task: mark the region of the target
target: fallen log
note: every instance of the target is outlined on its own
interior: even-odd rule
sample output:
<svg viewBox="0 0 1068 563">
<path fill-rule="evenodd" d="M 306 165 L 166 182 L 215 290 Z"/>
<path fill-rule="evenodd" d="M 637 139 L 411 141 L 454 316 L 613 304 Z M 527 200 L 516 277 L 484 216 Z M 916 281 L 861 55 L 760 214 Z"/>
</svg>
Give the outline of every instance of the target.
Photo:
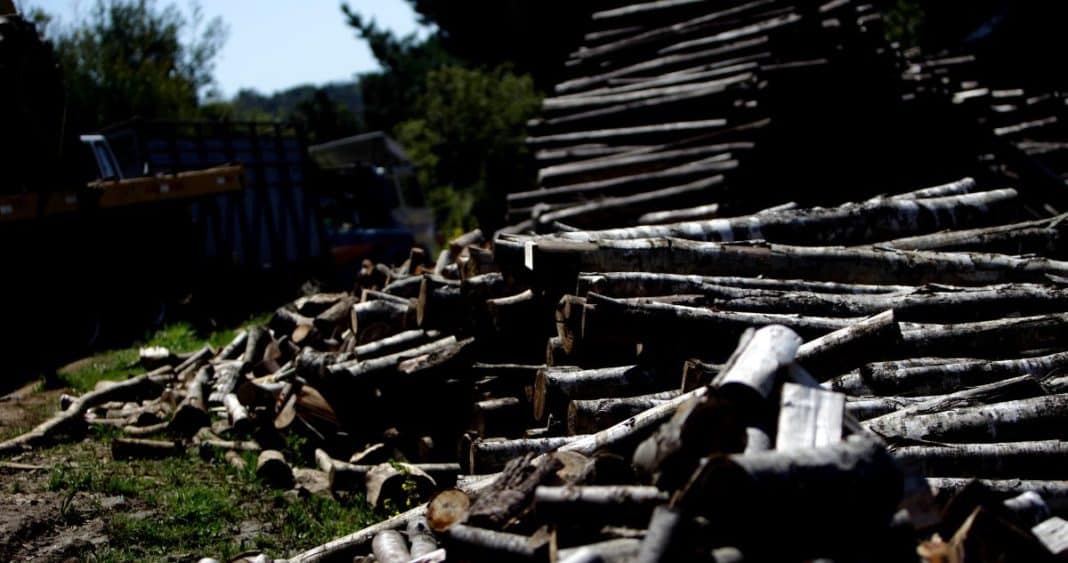
<svg viewBox="0 0 1068 563">
<path fill-rule="evenodd" d="M 195 377 L 186 385 L 186 395 L 173 414 L 170 425 L 172 430 L 181 434 L 190 435 L 202 428 L 210 425 L 211 419 L 207 411 L 207 403 L 205 399 L 204 392 L 214 374 L 214 368 L 209 364 L 200 368 Z"/>
<path fill-rule="evenodd" d="M 866 386 L 881 394 L 930 395 L 1002 380 L 1023 374 L 1028 374 L 1041 378 L 1054 371 L 1068 366 L 1068 351 L 1039 357 L 992 361 L 976 360 L 925 366 L 911 366 L 893 362 L 867 364 L 861 367 L 860 374 Z"/>
<path fill-rule="evenodd" d="M 648 212 L 640 216 L 637 221 L 639 225 L 650 225 L 707 219 L 714 218 L 719 214 L 720 208 L 720 204 L 712 203 L 713 204 L 700 205 L 687 208 Z"/>
<path fill-rule="evenodd" d="M 501 397 L 475 402 L 474 409 L 472 427 L 481 437 L 496 436 L 513 437 L 521 435 L 524 429 L 528 427 L 526 423 L 530 418 L 521 400 L 517 397 Z"/>
<path fill-rule="evenodd" d="M 276 450 L 262 450 L 258 457 L 256 469 L 256 476 L 271 487 L 282 489 L 288 489 L 292 487 L 294 483 L 293 471 L 289 464 L 285 461 L 284 455 L 280 452 Z"/>
<path fill-rule="evenodd" d="M 902 353 L 911 356 L 954 356 L 967 355 L 978 357 L 1009 351 L 1022 352 L 1030 350 L 1065 347 L 1068 343 L 1068 313 L 1055 314 L 958 324 L 907 324 L 902 327 Z"/>
<path fill-rule="evenodd" d="M 1000 441 L 1050 439 L 1062 439 L 1066 437 L 1065 424 L 1068 420 L 1068 393 L 977 406 L 965 407 L 933 414 L 920 414 L 884 420 L 870 420 L 863 423 L 865 428 L 887 438 L 942 441 Z"/>
<path fill-rule="evenodd" d="M 856 367 L 897 347 L 903 339 L 893 310 L 888 310 L 807 342 L 798 347 L 796 361 L 818 376 L 818 380 L 826 380 L 836 374 Z"/>
<path fill-rule="evenodd" d="M 91 408 L 109 401 L 155 397 L 162 392 L 161 386 L 150 378 L 149 373 L 123 381 L 109 383 L 79 397 L 65 409 L 23 434 L 0 442 L 0 456 L 11 454 L 51 442 L 61 435 L 79 435 L 85 431 L 85 415 Z"/>
<path fill-rule="evenodd" d="M 1063 232 L 1068 226 L 1063 222 L 1067 216 L 1063 214 L 1052 218 L 981 228 L 942 232 L 895 239 L 878 243 L 878 246 L 908 250 L 935 250 L 955 252 L 991 252 L 1020 255 L 1027 254 L 1038 254 L 1057 257 L 1063 257 L 1065 253 L 1065 236 Z"/>
<path fill-rule="evenodd" d="M 755 290 L 767 290 L 785 292 L 804 292 L 851 295 L 886 294 L 911 291 L 916 288 L 906 285 L 877 285 L 750 277 L 703 276 L 679 274 L 641 272 L 580 273 L 575 295 L 583 297 L 588 293 L 592 292 L 611 297 L 647 297 L 676 294 L 701 294 L 706 286 Z"/>
<path fill-rule="evenodd" d="M 565 464 L 558 455 L 553 454 L 534 460 L 534 453 L 526 453 L 510 460 L 496 478 L 485 483 L 483 493 L 475 498 L 465 519 L 472 524 L 497 529 L 502 529 L 513 526 L 520 515 L 529 510 L 530 503 L 538 486 L 555 481 L 557 472 L 564 468 Z"/>
<path fill-rule="evenodd" d="M 899 462 L 916 468 L 925 475 L 952 477 L 1008 478 L 1023 479 L 1053 479 L 1060 475 L 1059 469 L 1068 459 L 1068 444 L 1059 440 L 1046 440 L 1002 443 L 975 443 L 940 446 L 909 446 L 893 449 L 892 453 Z"/>
<path fill-rule="evenodd" d="M 698 241 L 723 242 L 758 240 L 812 245 L 829 244 L 855 244 L 897 238 L 904 234 L 915 234 L 974 223 L 990 215 L 990 207 L 1002 206 L 1016 198 L 1017 192 L 1011 188 L 992 191 L 914 200 L 879 200 L 830 208 L 802 209 L 710 220 L 557 234 L 558 238 L 582 242 L 633 239 L 678 238 Z"/>
<path fill-rule="evenodd" d="M 868 284 L 920 284 L 935 283 L 965 285 L 1019 282 L 1044 282 L 1048 274 L 1068 278 L 1068 263 L 1039 257 L 1019 257 L 994 254 L 938 252 L 859 248 L 791 246 L 758 242 L 738 243 L 712 243 L 673 239 L 600 240 L 594 243 L 556 239 L 527 239 L 515 242 L 499 238 L 497 251 L 502 260 L 529 257 L 525 265 L 538 276 L 540 272 L 558 277 L 568 272 L 593 271 L 637 271 L 697 274 L 765 276 L 775 278 L 800 277 L 813 280 Z M 508 249 L 509 244 L 518 246 L 518 253 Z M 502 263 L 502 267 L 514 267 L 509 263 Z"/>
</svg>

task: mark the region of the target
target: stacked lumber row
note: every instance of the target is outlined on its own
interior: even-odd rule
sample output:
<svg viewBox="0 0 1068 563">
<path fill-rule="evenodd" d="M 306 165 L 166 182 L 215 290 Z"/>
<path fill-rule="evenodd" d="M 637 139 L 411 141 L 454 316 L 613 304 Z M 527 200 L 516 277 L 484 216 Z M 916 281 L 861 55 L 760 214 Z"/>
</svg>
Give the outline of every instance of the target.
<svg viewBox="0 0 1068 563">
<path fill-rule="evenodd" d="M 825 92 L 807 93 L 804 83 L 823 83 L 832 92 L 839 82 L 868 81 L 868 74 L 894 78 L 893 57 L 882 38 L 881 18 L 868 4 L 779 0 L 658 2 L 622 6 L 595 13 L 585 42 L 568 63 L 576 78 L 558 84 L 554 95 L 544 99 L 542 117 L 532 122 L 529 144 L 539 162 L 538 189 L 508 195 L 509 218 L 518 224 L 511 228 L 547 233 L 565 229 L 654 224 L 743 213 L 768 206 L 764 170 L 754 177 L 759 162 L 776 163 L 784 151 L 798 153 L 796 144 L 785 148 L 781 133 L 801 116 L 829 121 L 842 117 L 824 113 L 805 97 L 821 98 Z M 756 195 L 745 188 L 756 184 L 765 191 Z"/>
<path fill-rule="evenodd" d="M 939 99 L 990 140 L 977 155 L 980 161 L 997 173 L 1012 175 L 1033 185 L 1041 196 L 1031 204 L 1064 209 L 1068 204 L 1064 181 L 1068 178 L 1068 133 L 1064 126 L 1068 117 L 1065 111 L 1067 100 L 1062 92 L 1009 82 L 986 72 L 981 57 L 967 53 L 944 53 L 935 55 L 913 52 L 902 74 L 902 81 L 909 85 L 909 96 Z"/>
</svg>

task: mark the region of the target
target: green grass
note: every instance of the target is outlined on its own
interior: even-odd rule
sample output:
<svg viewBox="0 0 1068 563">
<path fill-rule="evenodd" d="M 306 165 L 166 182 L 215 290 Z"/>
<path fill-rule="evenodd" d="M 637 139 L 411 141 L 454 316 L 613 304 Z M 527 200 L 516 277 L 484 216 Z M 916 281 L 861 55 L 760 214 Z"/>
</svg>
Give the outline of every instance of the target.
<svg viewBox="0 0 1068 563">
<path fill-rule="evenodd" d="M 138 365 L 140 347 L 149 346 L 160 346 L 168 348 L 173 353 L 186 353 L 194 351 L 209 343 L 216 351 L 231 341 L 240 328 L 219 329 L 208 334 L 199 334 L 191 324 L 182 322 L 169 325 L 149 335 L 141 341 L 126 349 L 106 351 L 95 355 L 84 362 L 79 362 L 75 369 L 66 370 L 45 378 L 53 385 L 69 387 L 78 393 L 90 392 L 100 380 L 120 380 L 144 371 Z M 270 316 L 270 312 L 251 317 L 243 326 L 266 323 Z"/>
<path fill-rule="evenodd" d="M 253 471 L 255 455 L 246 456 L 249 466 L 241 472 L 217 460 L 205 461 L 192 455 L 162 461 L 102 462 L 78 450 L 76 445 L 67 447 L 73 454 L 71 461 L 53 468 L 48 478 L 47 489 L 68 493 L 72 499 L 77 493 L 95 493 L 105 496 L 122 495 L 129 506 L 119 513 L 102 513 L 109 538 L 108 547 L 96 554 L 96 560 L 117 562 L 155 560 L 178 554 L 227 558 L 250 549 L 261 549 L 275 556 L 282 556 L 320 544 L 373 523 L 378 517 L 360 495 L 339 500 L 317 497 L 301 499 L 268 488 L 256 479 Z M 237 541 L 242 523 L 256 523 L 260 530 Z M 129 510 L 139 506 L 144 510 Z"/>
</svg>

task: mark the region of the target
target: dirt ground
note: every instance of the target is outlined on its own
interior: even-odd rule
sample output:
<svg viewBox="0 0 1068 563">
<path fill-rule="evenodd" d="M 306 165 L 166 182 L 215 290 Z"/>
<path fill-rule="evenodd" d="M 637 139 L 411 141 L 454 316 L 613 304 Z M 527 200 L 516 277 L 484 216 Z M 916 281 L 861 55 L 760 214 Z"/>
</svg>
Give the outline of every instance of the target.
<svg viewBox="0 0 1068 563">
<path fill-rule="evenodd" d="M 126 501 L 120 497 L 108 498 L 98 494 L 49 490 L 50 469 L 58 464 L 71 461 L 63 456 L 62 451 L 47 450 L 17 455 L 0 463 L 0 561 L 90 561 L 95 550 L 107 541 L 101 516 L 103 510 L 113 510 Z M 34 382 L 0 399 L 0 437 L 9 437 L 34 426 L 56 409 L 63 390 L 36 391 Z M 88 441 L 84 447 L 93 447 Z"/>
</svg>

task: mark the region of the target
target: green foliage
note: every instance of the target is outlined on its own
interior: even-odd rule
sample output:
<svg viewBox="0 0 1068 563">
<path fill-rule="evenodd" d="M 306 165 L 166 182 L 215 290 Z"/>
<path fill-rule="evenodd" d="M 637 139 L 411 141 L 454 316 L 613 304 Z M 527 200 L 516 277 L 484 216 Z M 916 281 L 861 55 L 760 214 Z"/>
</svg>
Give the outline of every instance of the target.
<svg viewBox="0 0 1068 563">
<path fill-rule="evenodd" d="M 419 181 L 427 190 L 429 204 L 435 211 L 439 228 L 447 237 L 477 226 L 476 219 L 485 224 L 489 217 L 498 216 L 506 190 L 523 184 L 530 175 L 525 138 L 525 123 L 539 110 L 540 98 L 529 75 L 515 75 L 509 68 L 502 67 L 489 71 L 450 66 L 427 73 L 425 93 L 417 99 L 413 117 L 397 126 L 395 135 L 419 169 Z"/>
<path fill-rule="evenodd" d="M 200 98 L 212 87 L 214 61 L 226 38 L 227 29 L 218 17 L 205 22 L 198 4 L 193 4 L 192 17 L 187 19 L 175 5 L 169 4 L 161 8 L 155 0 L 96 0 L 86 20 L 72 27 L 59 30 L 52 38 L 65 77 L 71 116 L 82 130 L 95 128 L 137 115 L 146 118 L 189 118 L 198 116 Z"/>
<path fill-rule="evenodd" d="M 921 42 L 921 35 L 926 15 L 923 7 L 918 0 L 897 0 L 884 12 L 887 40 L 896 41 L 906 48 L 919 46 Z"/>
<path fill-rule="evenodd" d="M 410 117 L 411 108 L 425 89 L 425 80 L 429 72 L 446 65 L 460 63 L 458 59 L 446 51 L 435 34 L 422 41 L 414 34 L 403 37 L 398 37 L 352 10 L 347 4 L 342 4 L 342 10 L 348 23 L 368 45 L 383 71 L 364 74 L 359 78 L 364 106 L 364 124 L 370 130 L 389 130 L 402 121 Z"/>
</svg>

